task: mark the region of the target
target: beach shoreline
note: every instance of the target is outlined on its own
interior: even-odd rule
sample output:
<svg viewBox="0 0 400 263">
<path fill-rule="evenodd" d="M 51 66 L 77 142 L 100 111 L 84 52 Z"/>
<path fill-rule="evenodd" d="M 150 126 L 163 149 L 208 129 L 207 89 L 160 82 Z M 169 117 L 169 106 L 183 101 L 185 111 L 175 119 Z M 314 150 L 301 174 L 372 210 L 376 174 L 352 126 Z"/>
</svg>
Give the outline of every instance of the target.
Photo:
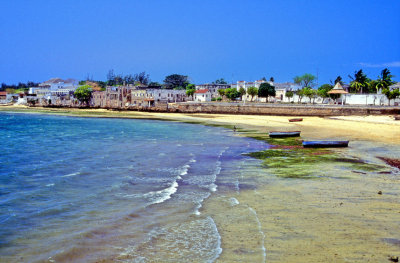
<svg viewBox="0 0 400 263">
<path fill-rule="evenodd" d="M 327 139 L 350 140 L 350 148 L 333 150 L 342 156 L 364 161 L 369 165 L 383 167 L 383 173 L 365 170 L 345 170 L 343 178 L 336 178 L 331 175 L 324 178 L 307 180 L 271 176 L 264 184 L 257 185 L 257 189 L 245 189 L 231 196 L 239 203 L 231 209 L 242 209 L 246 215 L 245 219 L 257 222 L 254 236 L 249 235 L 247 226 L 241 222 L 226 224 L 229 213 L 220 213 L 221 201 L 211 197 L 205 201 L 202 213 L 212 216 L 220 233 L 222 242 L 222 253 L 216 262 L 231 262 L 239 258 L 266 261 L 256 252 L 265 249 L 267 262 L 362 262 L 366 261 L 383 262 L 391 255 L 400 256 L 400 250 L 396 233 L 400 219 L 400 206 L 396 200 L 400 193 L 398 177 L 399 171 L 385 163 L 377 157 L 400 158 L 398 147 L 400 143 L 400 123 L 387 116 L 353 116 L 325 118 L 317 117 L 304 117 L 302 122 L 290 123 L 287 116 L 228 115 L 220 114 L 196 114 L 110 111 L 102 109 L 58 109 L 15 107 L 1 107 L 0 111 L 46 114 L 53 114 L 80 117 L 125 118 L 163 120 L 224 127 L 231 129 L 236 128 L 235 136 L 255 137 L 259 135 L 265 136 L 270 131 L 301 130 L 303 140 Z M 315 164 L 319 170 L 327 169 L 329 175 L 329 168 Z"/>
<path fill-rule="evenodd" d="M 216 114 L 194 113 L 170 113 L 127 111 L 119 111 L 103 109 L 50 108 L 19 106 L 5 106 L 0 108 L 0 111 L 47 114 L 55 114 L 68 116 L 85 117 L 120 118 L 149 119 L 195 123 L 210 125 L 217 125 L 229 128 L 253 129 L 258 132 L 262 133 L 279 130 L 280 131 L 301 130 L 303 139 L 337 139 L 362 140 L 400 145 L 400 121 L 396 121 L 392 116 L 345 116 L 323 117 L 303 117 L 303 121 L 292 123 L 288 122 L 291 116 L 244 115 Z"/>
</svg>

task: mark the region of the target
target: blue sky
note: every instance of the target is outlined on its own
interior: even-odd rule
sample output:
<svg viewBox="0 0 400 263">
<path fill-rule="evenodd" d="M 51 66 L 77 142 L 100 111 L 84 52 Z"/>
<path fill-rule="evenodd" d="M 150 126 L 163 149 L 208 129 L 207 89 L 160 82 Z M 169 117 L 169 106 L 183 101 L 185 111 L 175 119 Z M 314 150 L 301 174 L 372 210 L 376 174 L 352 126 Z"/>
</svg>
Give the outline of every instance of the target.
<svg viewBox="0 0 400 263">
<path fill-rule="evenodd" d="M 154 81 L 162 82 L 165 76 L 174 73 L 188 75 L 194 83 L 206 83 L 222 77 L 229 81 L 250 80 L 273 76 L 277 82 L 292 81 L 294 76 L 306 73 L 318 74 L 319 84 L 328 83 L 340 74 L 348 82 L 348 75 L 361 68 L 372 78 L 376 78 L 384 67 L 388 67 L 395 76 L 395 81 L 400 81 L 400 0 L 377 1 L 367 0 L 284 0 L 280 1 L 242 0 L 160 0 L 124 1 L 120 0 L 106 1 L 40 1 L 0 0 L 0 82 L 11 84 L 20 81 L 43 81 L 53 77 L 85 79 L 89 75 L 98 80 L 105 80 L 109 68 L 120 74 L 138 73 L 145 70 Z"/>
</svg>

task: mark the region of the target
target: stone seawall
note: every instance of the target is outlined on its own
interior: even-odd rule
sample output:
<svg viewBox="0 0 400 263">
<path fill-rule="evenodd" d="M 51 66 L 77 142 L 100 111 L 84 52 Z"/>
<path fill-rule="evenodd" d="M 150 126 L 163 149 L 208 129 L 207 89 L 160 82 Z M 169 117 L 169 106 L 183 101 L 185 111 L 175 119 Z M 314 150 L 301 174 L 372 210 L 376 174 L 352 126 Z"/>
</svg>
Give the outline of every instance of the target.
<svg viewBox="0 0 400 263">
<path fill-rule="evenodd" d="M 320 105 L 307 105 L 285 104 L 255 104 L 245 105 L 237 103 L 227 103 L 224 102 L 220 103 L 175 103 L 163 104 L 152 107 L 139 107 L 105 108 L 109 110 L 124 111 L 124 110 L 133 111 L 158 112 L 191 113 L 229 114 L 254 115 L 267 115 L 290 116 L 344 116 L 355 115 L 359 116 L 374 115 L 400 115 L 400 107 L 364 106 Z M 43 107 L 58 108 L 99 108 L 97 107 L 81 107 L 76 105 L 68 107 L 59 105 L 47 105 Z"/>
<path fill-rule="evenodd" d="M 269 104 L 263 105 L 259 104 L 255 105 L 246 105 L 234 103 L 229 104 L 225 103 L 178 103 L 176 104 L 170 104 L 168 108 L 168 112 L 193 113 L 205 113 L 228 114 L 260 115 L 272 115 L 295 116 L 332 116 L 355 115 L 395 115 L 400 114 L 400 107 L 376 107 L 372 106 L 370 107 L 362 106 L 358 107 L 354 106 L 328 105 L 323 106 L 319 105 L 289 105 Z"/>
</svg>

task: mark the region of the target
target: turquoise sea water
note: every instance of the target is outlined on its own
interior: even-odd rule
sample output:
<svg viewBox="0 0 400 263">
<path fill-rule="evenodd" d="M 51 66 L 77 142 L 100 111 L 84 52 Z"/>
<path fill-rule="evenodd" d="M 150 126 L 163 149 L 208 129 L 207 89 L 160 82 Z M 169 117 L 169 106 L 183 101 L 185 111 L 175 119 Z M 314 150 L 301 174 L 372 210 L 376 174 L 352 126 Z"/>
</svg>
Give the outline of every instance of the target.
<svg viewBox="0 0 400 263">
<path fill-rule="evenodd" d="M 221 194 L 225 191 L 237 191 L 240 187 L 240 170 L 246 162 L 258 162 L 241 154 L 245 152 L 257 151 L 267 146 L 262 142 L 234 136 L 232 131 L 226 129 L 179 123 L 142 120 L 84 118 L 27 114 L 0 113 L 0 245 L 0 262 L 77 262 L 114 261 L 120 262 L 175 261 L 190 261 L 211 262 L 218 258 L 222 250 L 220 237 L 213 218 L 202 214 L 202 203 L 212 195 Z"/>
</svg>

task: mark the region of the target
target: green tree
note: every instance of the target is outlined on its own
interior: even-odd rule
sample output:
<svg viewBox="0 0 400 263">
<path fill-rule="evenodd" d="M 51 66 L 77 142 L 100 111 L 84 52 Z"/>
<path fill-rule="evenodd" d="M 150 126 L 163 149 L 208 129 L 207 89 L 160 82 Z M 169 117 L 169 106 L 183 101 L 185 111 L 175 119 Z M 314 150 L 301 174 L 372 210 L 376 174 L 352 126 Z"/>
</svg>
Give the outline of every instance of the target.
<svg viewBox="0 0 400 263">
<path fill-rule="evenodd" d="M 277 95 L 276 94 L 275 87 L 271 85 L 267 82 L 261 84 L 258 90 L 258 97 L 263 98 L 261 97 L 265 97 L 266 99 L 266 101 L 268 101 L 268 97 Z"/>
<path fill-rule="evenodd" d="M 378 93 L 379 89 L 381 88 L 379 80 L 371 80 L 368 84 L 368 93 Z M 384 87 L 383 89 L 385 89 Z"/>
<path fill-rule="evenodd" d="M 147 85 L 150 86 L 162 86 L 160 83 L 156 82 L 151 82 Z"/>
<path fill-rule="evenodd" d="M 240 97 L 240 93 L 234 88 L 229 88 L 225 90 L 225 95 L 228 99 L 232 100 L 236 100 L 235 99 Z"/>
<path fill-rule="evenodd" d="M 320 86 L 317 91 L 317 95 L 321 97 L 322 98 L 328 98 L 329 96 L 328 92 L 333 88 L 333 86 L 329 84 L 324 84 Z M 334 81 L 338 80 L 339 83 L 341 81 L 339 80 L 338 79 L 338 78 Z"/>
<path fill-rule="evenodd" d="M 186 89 L 186 95 L 189 97 L 193 97 L 194 94 L 196 90 L 192 88 L 193 89 Z"/>
<path fill-rule="evenodd" d="M 219 79 L 218 79 L 215 81 L 211 83 L 215 84 L 227 84 L 227 82 L 223 79 L 225 78 L 221 78 Z"/>
<path fill-rule="evenodd" d="M 310 101 L 311 104 L 312 98 L 315 98 L 317 94 L 316 90 L 313 89 L 309 87 L 305 87 L 304 86 L 303 91 L 304 96 L 308 97 Z"/>
<path fill-rule="evenodd" d="M 84 85 L 77 88 L 74 93 L 74 97 L 80 101 L 80 103 L 84 103 L 87 105 L 89 105 L 89 101 L 91 98 L 92 91 L 92 87 L 88 85 Z"/>
<path fill-rule="evenodd" d="M 290 99 L 293 98 L 294 94 L 294 92 L 292 91 L 287 91 L 285 94 L 286 98 L 287 97 L 290 103 Z"/>
<path fill-rule="evenodd" d="M 196 88 L 195 84 L 189 84 L 186 86 L 186 90 L 192 89 L 196 90 Z"/>
<path fill-rule="evenodd" d="M 387 88 L 383 90 L 383 94 L 385 94 L 389 101 L 389 107 L 390 105 L 390 101 L 394 99 L 395 99 L 400 96 L 400 92 L 399 89 L 389 90 L 391 89 Z"/>
<path fill-rule="evenodd" d="M 302 99 L 305 95 L 304 92 L 304 88 L 302 89 L 300 89 L 296 91 L 296 95 L 298 96 L 298 103 L 300 103 Z"/>
<path fill-rule="evenodd" d="M 221 97 L 223 97 L 225 94 L 225 89 L 219 89 L 218 92 Z"/>
<path fill-rule="evenodd" d="M 361 68 L 359 71 L 355 71 L 354 76 L 354 77 L 349 75 L 350 80 L 351 78 L 350 87 L 353 88 L 356 92 L 360 91 L 360 93 L 363 93 L 363 89 L 368 87 L 368 79 L 365 73 L 364 73 Z"/>
<path fill-rule="evenodd" d="M 251 96 L 251 100 L 249 101 L 252 101 L 255 95 L 256 96 L 258 93 L 258 89 L 255 87 L 249 87 L 247 90 L 247 94 Z"/>
<path fill-rule="evenodd" d="M 270 77 L 270 82 L 274 83 L 274 78 L 272 77 Z"/>
<path fill-rule="evenodd" d="M 145 74 L 147 73 L 143 71 L 143 72 L 138 73 L 131 77 L 131 75 L 128 75 L 128 79 L 134 81 L 134 83 L 138 83 L 137 82 L 143 85 L 148 85 L 150 82 L 150 78 L 149 74 Z"/>
<path fill-rule="evenodd" d="M 189 84 L 188 80 L 188 76 L 181 75 L 177 74 L 171 74 L 173 75 L 166 76 L 166 78 L 164 80 L 165 87 L 168 89 L 173 89 L 179 87 L 187 88 L 185 87 Z"/>
<path fill-rule="evenodd" d="M 307 73 L 301 76 L 298 76 L 294 77 L 294 82 L 299 85 L 303 88 L 305 87 L 309 87 L 311 88 L 316 85 L 315 84 L 314 82 L 316 78 L 314 75 Z"/>
<path fill-rule="evenodd" d="M 242 98 L 246 93 L 246 90 L 242 87 L 239 89 L 239 93 Z"/>
<path fill-rule="evenodd" d="M 391 79 L 394 77 L 389 70 L 389 69 L 386 68 L 382 70 L 380 75 L 378 78 L 376 83 L 375 84 L 376 91 L 378 92 L 379 89 L 383 89 L 381 90 L 387 89 L 390 85 L 394 84 L 394 81 Z"/>
</svg>

